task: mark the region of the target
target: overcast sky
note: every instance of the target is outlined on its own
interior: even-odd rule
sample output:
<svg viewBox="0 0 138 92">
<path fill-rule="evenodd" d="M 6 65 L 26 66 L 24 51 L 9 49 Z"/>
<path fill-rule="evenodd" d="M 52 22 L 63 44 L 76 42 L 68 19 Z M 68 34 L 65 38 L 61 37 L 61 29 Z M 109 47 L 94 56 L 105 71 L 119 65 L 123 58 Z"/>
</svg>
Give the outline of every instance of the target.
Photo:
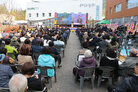
<svg viewBox="0 0 138 92">
<path fill-rule="evenodd" d="M 8 9 L 10 7 L 18 9 L 22 8 L 20 9 L 26 9 L 27 5 L 27 2 L 32 2 L 32 0 L 5 0 L 0 0 L 0 4 L 6 3 L 6 4 L 10 3 L 11 5 L 12 6 L 7 5 Z M 56 1 L 54 0 L 33 0 L 34 1 L 41 1 L 39 2 L 44 1 Z M 62 1 L 60 0 L 55 0 L 58 1 Z"/>
<path fill-rule="evenodd" d="M 0 0 L 0 4 L 2 4 L 2 3 L 7 3 L 8 4 L 10 2 L 10 6 L 9 5 L 7 5 L 8 9 L 14 8 L 14 9 L 22 9 L 25 10 L 27 6 L 27 2 L 32 2 L 32 0 Z M 65 0 L 33 0 L 33 1 L 40 1 L 41 2 L 41 1 L 65 1 Z M 67 0 L 67 1 L 85 1 L 85 0 Z M 86 1 L 91 1 L 91 0 L 86 0 Z M 7 2 L 8 2 L 8 3 Z M 10 8 L 9 8 L 10 7 Z"/>
</svg>

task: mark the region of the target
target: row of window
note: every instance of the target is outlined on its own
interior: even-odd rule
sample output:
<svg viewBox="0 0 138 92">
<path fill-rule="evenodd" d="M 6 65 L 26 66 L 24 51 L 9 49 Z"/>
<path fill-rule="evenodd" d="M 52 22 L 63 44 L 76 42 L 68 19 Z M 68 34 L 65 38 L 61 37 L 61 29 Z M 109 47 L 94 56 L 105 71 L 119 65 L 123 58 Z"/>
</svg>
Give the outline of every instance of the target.
<svg viewBox="0 0 138 92">
<path fill-rule="evenodd" d="M 36 17 L 40 17 L 38 12 L 37 14 L 36 12 Z M 42 13 L 42 17 L 45 17 L 45 13 Z M 33 14 L 29 13 L 29 17 L 32 17 L 32 15 Z M 48 13 L 49 17 L 51 17 L 51 13 Z"/>
<path fill-rule="evenodd" d="M 127 3 L 127 9 L 134 8 L 134 7 L 138 7 L 138 0 L 128 0 Z M 122 4 L 117 4 L 119 5 L 115 5 L 115 12 L 120 12 L 122 8 Z M 112 7 L 110 7 L 110 12 L 112 15 Z"/>
</svg>

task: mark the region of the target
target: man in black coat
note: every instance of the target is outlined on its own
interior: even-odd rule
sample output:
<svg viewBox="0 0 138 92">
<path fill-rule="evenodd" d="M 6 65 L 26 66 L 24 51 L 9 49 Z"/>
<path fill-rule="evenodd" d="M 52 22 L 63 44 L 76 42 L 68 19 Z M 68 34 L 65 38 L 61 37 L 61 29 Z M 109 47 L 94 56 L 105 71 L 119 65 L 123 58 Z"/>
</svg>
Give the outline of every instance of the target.
<svg viewBox="0 0 138 92">
<path fill-rule="evenodd" d="M 131 76 L 124 79 L 114 90 L 114 92 L 138 92 L 138 63 L 136 63 L 135 68 L 135 74 Z M 113 88 L 112 90 L 110 87 L 108 88 L 109 92 L 113 92 Z"/>
</svg>

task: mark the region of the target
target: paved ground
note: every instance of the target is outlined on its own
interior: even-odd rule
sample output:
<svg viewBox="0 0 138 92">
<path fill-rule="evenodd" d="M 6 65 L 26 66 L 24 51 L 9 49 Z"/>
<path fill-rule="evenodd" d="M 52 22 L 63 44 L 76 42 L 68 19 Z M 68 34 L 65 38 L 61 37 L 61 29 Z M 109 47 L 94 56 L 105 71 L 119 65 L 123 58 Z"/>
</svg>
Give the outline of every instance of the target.
<svg viewBox="0 0 138 92">
<path fill-rule="evenodd" d="M 75 65 L 75 63 L 76 57 L 80 48 L 81 48 L 80 45 L 78 38 L 75 33 L 70 33 L 70 35 L 65 51 L 65 56 L 66 57 L 62 58 L 62 67 L 59 69 L 57 69 L 57 83 L 54 82 L 54 78 L 53 81 L 53 87 L 48 91 L 51 92 L 80 92 L 79 86 L 79 82 L 77 83 L 75 83 L 74 78 L 72 71 L 72 70 Z M 105 87 L 102 87 L 97 89 L 96 87 L 93 89 L 91 89 L 91 83 L 89 81 L 85 81 L 84 84 L 83 88 L 83 92 L 107 92 L 106 90 L 106 86 L 103 84 L 101 85 Z"/>
</svg>

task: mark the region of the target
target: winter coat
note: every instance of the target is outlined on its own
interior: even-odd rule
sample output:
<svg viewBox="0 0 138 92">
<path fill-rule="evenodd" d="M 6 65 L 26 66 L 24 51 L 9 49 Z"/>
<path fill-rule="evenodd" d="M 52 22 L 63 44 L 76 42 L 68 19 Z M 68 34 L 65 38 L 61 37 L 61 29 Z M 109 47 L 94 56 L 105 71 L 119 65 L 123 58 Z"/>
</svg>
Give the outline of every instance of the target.
<svg viewBox="0 0 138 92">
<path fill-rule="evenodd" d="M 96 67 L 97 65 L 96 59 L 92 56 L 88 58 L 83 58 L 83 59 L 80 63 L 80 68 L 85 67 Z M 80 70 L 79 73 L 79 75 L 84 76 L 85 72 Z"/>
<path fill-rule="evenodd" d="M 42 66 L 46 66 L 53 67 L 55 66 L 55 60 L 51 55 L 45 54 L 43 54 L 39 56 L 38 59 L 38 65 Z M 54 69 L 47 69 L 47 72 L 49 77 L 53 77 L 55 72 L 54 73 Z M 40 74 L 40 70 L 38 69 L 37 68 L 38 74 Z"/>
<path fill-rule="evenodd" d="M 134 75 L 133 76 L 126 78 L 125 78 L 115 90 L 115 92 L 138 92 L 138 76 Z"/>
</svg>

